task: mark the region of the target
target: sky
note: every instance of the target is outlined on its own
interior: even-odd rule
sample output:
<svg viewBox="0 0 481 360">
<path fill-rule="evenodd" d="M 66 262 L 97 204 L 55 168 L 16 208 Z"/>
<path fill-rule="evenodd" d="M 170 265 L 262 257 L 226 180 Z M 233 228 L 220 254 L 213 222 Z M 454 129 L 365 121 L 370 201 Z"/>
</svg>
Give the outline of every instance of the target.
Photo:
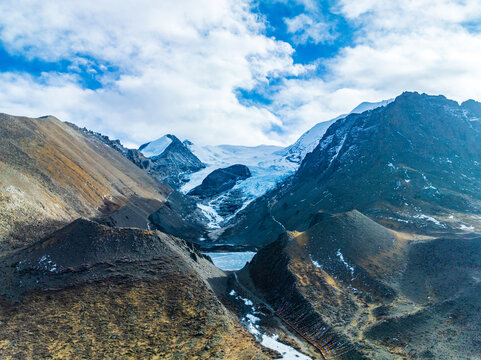
<svg viewBox="0 0 481 360">
<path fill-rule="evenodd" d="M 350 111 L 361 102 L 388 99 L 407 91 L 441 94 L 458 101 L 481 98 L 481 2 L 477 0 L 318 0 L 133 0 L 1 0 L 0 5 L 0 67 L 0 112 L 35 117 L 51 115 L 121 140 L 126 146 L 135 147 L 169 133 L 199 144 L 288 145 L 312 126 Z"/>
</svg>

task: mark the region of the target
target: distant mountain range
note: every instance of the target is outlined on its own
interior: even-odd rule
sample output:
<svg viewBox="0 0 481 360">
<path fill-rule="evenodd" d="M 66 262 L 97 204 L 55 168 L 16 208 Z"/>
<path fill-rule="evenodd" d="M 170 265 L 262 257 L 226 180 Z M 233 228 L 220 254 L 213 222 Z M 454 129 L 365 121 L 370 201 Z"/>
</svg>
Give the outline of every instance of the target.
<svg viewBox="0 0 481 360">
<path fill-rule="evenodd" d="M 481 185 L 481 154 L 480 129 L 475 110 L 481 105 L 477 103 L 471 109 L 443 97 L 414 93 L 404 93 L 389 105 L 359 114 L 353 114 L 337 121 L 329 128 L 315 149 L 305 157 L 297 172 L 280 186 L 248 206 L 237 218 L 236 222 L 224 233 L 223 238 L 228 242 L 257 242 L 259 238 L 268 243 L 274 240 L 286 229 L 304 230 L 310 222 L 310 216 L 320 211 L 341 212 L 357 209 L 382 224 L 394 229 L 432 233 L 449 229 L 456 231 L 480 227 L 481 196 L 478 190 Z"/>
<path fill-rule="evenodd" d="M 326 131 L 334 122 L 348 115 L 341 115 L 335 119 L 317 124 L 305 133 L 293 144 L 285 148 L 274 146 L 263 145 L 254 147 L 228 145 L 206 146 L 199 146 L 187 140 L 183 141 L 184 147 L 180 147 L 180 140 L 173 135 L 167 135 L 141 146 L 139 150 L 144 156 L 155 162 L 160 158 L 175 157 L 175 160 L 169 162 L 159 179 L 177 188 L 186 193 L 199 186 L 206 177 L 214 171 L 236 165 L 248 166 L 251 176 L 215 196 L 204 197 L 199 201 L 200 207 L 209 219 L 209 228 L 217 229 L 228 223 L 238 211 L 245 208 L 252 201 L 274 188 L 281 182 L 296 171 L 304 157 L 315 148 Z M 390 103 L 393 99 L 374 103 L 363 102 L 350 113 L 358 113 L 384 106 Z M 156 173 L 156 168 L 151 166 L 149 171 Z"/>
</svg>

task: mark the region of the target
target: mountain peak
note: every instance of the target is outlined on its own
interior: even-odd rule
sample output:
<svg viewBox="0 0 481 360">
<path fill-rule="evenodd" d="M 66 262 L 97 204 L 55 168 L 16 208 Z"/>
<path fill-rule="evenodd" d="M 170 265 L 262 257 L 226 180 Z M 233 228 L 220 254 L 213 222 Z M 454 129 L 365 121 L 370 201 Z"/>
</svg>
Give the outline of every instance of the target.
<svg viewBox="0 0 481 360">
<path fill-rule="evenodd" d="M 349 113 L 351 114 L 358 114 L 381 107 L 383 107 L 389 104 L 395 100 L 396 99 L 392 98 L 387 100 L 383 100 L 379 102 L 364 102 L 360 104 Z"/>
<path fill-rule="evenodd" d="M 175 136 L 171 134 L 167 134 L 156 140 L 144 144 L 139 147 L 139 151 L 141 151 L 144 156 L 149 157 L 161 156 L 169 146 L 171 143 L 176 142 L 181 143 L 179 139 Z"/>
</svg>

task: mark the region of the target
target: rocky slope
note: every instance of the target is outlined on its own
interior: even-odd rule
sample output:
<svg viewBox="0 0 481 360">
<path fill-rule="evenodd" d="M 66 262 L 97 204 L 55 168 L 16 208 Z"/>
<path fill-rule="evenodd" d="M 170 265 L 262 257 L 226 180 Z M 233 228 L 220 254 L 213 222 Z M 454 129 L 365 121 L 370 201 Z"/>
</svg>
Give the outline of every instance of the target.
<svg viewBox="0 0 481 360">
<path fill-rule="evenodd" d="M 215 170 L 204 179 L 200 185 L 191 190 L 188 194 L 199 197 L 201 199 L 211 198 L 222 193 L 232 189 L 237 183 L 237 182 L 245 180 L 252 176 L 248 166 L 237 164 L 228 167 Z"/>
<path fill-rule="evenodd" d="M 307 131 L 293 144 L 284 149 L 281 153 L 285 157 L 291 161 L 300 164 L 307 154 L 313 151 L 319 143 L 323 136 L 331 125 L 335 123 L 336 121 L 344 118 L 350 114 L 358 114 L 381 107 L 385 106 L 392 102 L 395 99 L 390 99 L 375 103 L 367 102 L 361 103 L 348 114 L 341 115 L 331 120 L 319 123 Z"/>
<path fill-rule="evenodd" d="M 134 217 L 140 217 L 144 219 L 162 203 L 170 190 L 157 182 L 128 161 L 116 151 L 102 144 L 94 142 L 78 131 L 52 117 L 36 119 L 10 116 L 3 114 L 0 118 L 0 168 L 0 244 L 7 248 L 22 246 L 69 222 L 78 217 L 94 217 L 110 214 L 124 207 Z"/>
<path fill-rule="evenodd" d="M 188 148 L 186 145 L 173 135 L 167 135 L 155 141 L 142 145 L 138 150 L 150 160 L 149 164 L 146 168 L 147 172 L 160 181 L 169 185 L 178 190 L 188 180 L 188 176 L 193 173 L 197 172 L 206 167 Z"/>
<path fill-rule="evenodd" d="M 166 206 L 166 200 L 172 193 L 172 189 L 160 183 L 125 158 L 121 152 L 115 150 L 97 137 L 66 124 L 53 117 L 33 119 L 2 114 L 0 118 L 0 222 L 0 252 L 26 245 L 59 228 L 79 217 L 96 218 L 111 225 L 147 227 L 149 215 L 164 206 L 166 216 L 159 220 L 166 227 L 175 227 L 174 223 L 185 225 L 186 220 Z M 202 215 L 194 212 L 190 215 L 194 222 L 195 214 Z M 197 238 L 201 236 L 200 229 Z"/>
<path fill-rule="evenodd" d="M 188 176 L 193 173 L 205 168 L 205 165 L 190 151 L 186 145 L 173 135 L 166 135 L 155 141 L 144 144 L 138 149 L 130 149 L 123 146 L 119 140 L 111 140 L 108 136 L 83 128 L 79 128 L 75 124 L 67 123 L 71 127 L 83 133 L 92 139 L 102 142 L 117 151 L 140 168 L 162 183 L 167 184 L 176 190 L 183 185 L 188 180 Z"/>
<path fill-rule="evenodd" d="M 309 228 L 303 233 L 288 232 L 260 251 L 242 272 L 239 277 L 276 309 L 278 317 L 292 329 L 304 335 L 322 351 L 326 359 L 433 359 L 474 358 L 481 350 L 477 335 L 479 328 L 481 298 L 479 278 L 481 247 L 478 237 L 439 238 L 415 237 L 389 230 L 356 211 L 336 215 L 320 213 L 313 219 Z"/>
<path fill-rule="evenodd" d="M 265 244 L 274 241 L 285 228 L 292 230 L 306 230 L 312 215 L 321 210 L 340 212 L 358 209 L 373 219 L 391 228 L 432 233 L 480 228 L 481 197 L 479 191 L 481 175 L 481 144 L 478 123 L 471 110 L 441 96 L 431 96 L 414 93 L 405 93 L 387 106 L 359 114 L 350 115 L 338 121 L 329 128 L 316 148 L 306 156 L 296 174 L 289 180 L 263 198 L 250 205 L 239 217 L 239 223 L 226 231 L 223 238 L 230 242 L 250 242 L 254 233 L 256 243 L 260 237 Z"/>
<path fill-rule="evenodd" d="M 94 359 L 117 358 L 188 359 L 222 358 L 227 359 L 269 359 L 276 355 L 261 348 L 249 334 L 238 325 L 235 318 L 218 299 L 225 291 L 226 275 L 186 242 L 163 233 L 129 228 L 111 228 L 86 220 L 79 220 L 25 249 L 19 250 L 2 258 L 0 276 L 0 352 L 3 359 L 34 358 L 85 358 Z"/>
</svg>

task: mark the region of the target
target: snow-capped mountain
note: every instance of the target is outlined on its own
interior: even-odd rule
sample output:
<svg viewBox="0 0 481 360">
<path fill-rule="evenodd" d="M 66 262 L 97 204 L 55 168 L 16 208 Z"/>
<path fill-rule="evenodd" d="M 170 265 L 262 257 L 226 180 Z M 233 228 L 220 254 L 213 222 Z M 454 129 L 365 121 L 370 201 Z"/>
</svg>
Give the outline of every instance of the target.
<svg viewBox="0 0 481 360">
<path fill-rule="evenodd" d="M 251 176 L 241 180 L 224 192 L 211 197 L 199 199 L 200 207 L 208 218 L 211 228 L 219 228 L 221 224 L 232 218 L 238 212 L 246 207 L 249 203 L 263 195 L 295 172 L 306 155 L 313 150 L 329 127 L 338 120 L 346 117 L 348 115 L 342 115 L 329 121 L 319 123 L 305 133 L 293 144 L 285 148 L 277 146 L 263 145 L 254 147 L 230 145 L 202 146 L 186 140 L 182 143 L 174 135 L 166 135 L 156 140 L 143 145 L 139 149 L 143 155 L 157 161 L 168 156 L 177 159 L 173 163 L 177 164 L 182 158 L 187 156 L 205 165 L 205 167 L 189 168 L 188 171 L 177 171 L 171 172 L 176 179 L 170 179 L 167 183 L 179 186 L 182 193 L 187 194 L 200 185 L 213 172 L 220 169 L 225 169 L 234 165 L 244 165 L 249 169 Z M 359 113 L 377 108 L 389 104 L 392 99 L 374 103 L 363 102 L 350 113 Z M 178 150 L 182 150 L 182 154 L 177 154 Z"/>
<path fill-rule="evenodd" d="M 232 244 L 248 239 L 254 243 L 260 238 L 274 240 L 286 229 L 301 231 L 309 226 L 312 214 L 320 212 L 340 213 L 356 209 L 367 215 L 380 224 L 400 231 L 416 231 L 430 233 L 447 229 L 457 231 L 478 228 L 481 209 L 481 197 L 479 191 L 481 184 L 481 144 L 479 140 L 481 132 L 474 120 L 474 111 L 442 96 L 433 96 L 415 93 L 403 93 L 387 106 L 359 114 L 353 114 L 335 122 L 327 131 L 315 149 L 306 155 L 295 175 L 287 182 L 263 198 L 256 201 L 242 214 L 238 215 L 239 222 L 225 232 L 225 242 Z"/>
<path fill-rule="evenodd" d="M 219 195 L 201 201 L 201 207 L 210 220 L 210 228 L 218 228 L 222 223 L 231 218 L 239 211 L 247 206 L 250 202 L 266 193 L 298 169 L 298 164 L 292 162 L 283 156 L 283 147 L 263 145 L 254 147 L 227 145 L 211 146 L 201 146 L 191 143 L 187 143 L 190 150 L 205 164 L 206 168 L 190 175 L 189 180 L 180 190 L 186 194 L 201 184 L 208 175 L 219 169 L 224 169 L 237 164 L 245 165 L 249 169 L 251 176 L 243 180 L 239 180 L 234 187 Z"/>
<path fill-rule="evenodd" d="M 189 175 L 205 168 L 205 165 L 188 149 L 186 145 L 173 135 L 168 134 L 156 140 L 140 146 L 139 150 L 149 161 L 147 170 L 152 176 L 176 189 L 180 188 L 186 181 L 189 181 Z"/>
<path fill-rule="evenodd" d="M 167 148 L 172 142 L 174 137 L 173 135 L 167 134 L 156 140 L 142 145 L 139 149 L 143 154 L 144 156 L 149 157 L 154 157 L 162 155 Z"/>
<path fill-rule="evenodd" d="M 331 120 L 319 123 L 306 132 L 293 144 L 284 149 L 284 156 L 290 161 L 300 164 L 306 155 L 308 153 L 312 152 L 319 142 L 329 127 L 336 121 L 345 117 L 350 114 L 358 114 L 384 106 L 395 100 L 393 99 L 373 103 L 369 102 L 364 102 L 359 105 L 348 114 L 341 115 Z"/>
</svg>

